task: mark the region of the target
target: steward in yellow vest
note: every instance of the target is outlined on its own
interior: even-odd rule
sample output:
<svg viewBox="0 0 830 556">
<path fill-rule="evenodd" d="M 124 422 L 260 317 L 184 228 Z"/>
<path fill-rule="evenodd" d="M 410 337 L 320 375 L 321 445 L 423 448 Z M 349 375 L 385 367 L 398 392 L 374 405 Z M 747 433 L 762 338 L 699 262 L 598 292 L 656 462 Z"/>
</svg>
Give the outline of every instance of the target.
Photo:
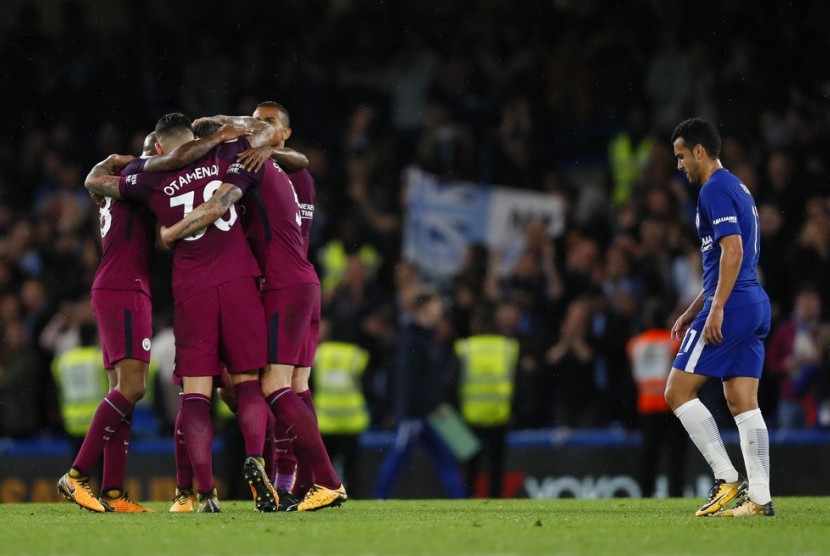
<svg viewBox="0 0 830 556">
<path fill-rule="evenodd" d="M 490 498 L 502 497 L 506 449 L 507 430 L 511 419 L 515 378 L 519 360 L 519 344 L 516 339 L 494 332 L 494 308 L 480 307 L 474 313 L 471 324 L 472 337 L 457 340 L 454 347 L 460 365 L 459 398 L 461 415 L 480 439 L 483 449 L 467 462 L 465 472 L 468 495 L 472 497 L 476 495 L 482 461 L 486 454 L 489 470 L 489 486 L 485 489 Z"/>
<path fill-rule="evenodd" d="M 101 349 L 97 346 L 81 346 L 69 350 L 56 357 L 52 364 L 53 376 L 59 392 L 61 409 L 65 429 L 70 436 L 83 438 L 88 430 L 94 415 L 102 399 L 109 393 L 109 383 L 103 366 Z"/>
<path fill-rule="evenodd" d="M 517 340 L 494 334 L 484 334 L 456 341 L 455 350 L 461 366 L 460 395 L 460 404 L 462 416 L 471 425 L 484 427 L 506 425 L 511 416 L 511 405 L 514 387 L 514 379 L 518 362 L 519 345 Z"/>
<path fill-rule="evenodd" d="M 327 341 L 318 345 L 313 366 L 314 400 L 320 432 L 324 435 L 356 435 L 368 429 L 370 420 L 366 402 L 362 391 L 361 379 L 369 360 L 368 352 L 355 344 L 340 342 Z"/>
<path fill-rule="evenodd" d="M 359 435 L 369 427 L 370 417 L 362 386 L 362 378 L 369 361 L 369 352 L 355 344 L 336 341 L 327 341 L 325 337 L 329 328 L 327 320 L 323 319 L 320 329 L 321 335 L 312 367 L 313 395 L 320 433 L 332 461 L 342 469 L 341 476 L 351 492 L 361 492 L 359 464 L 360 455 L 359 444 Z"/>
<path fill-rule="evenodd" d="M 648 129 L 648 112 L 643 106 L 635 105 L 629 108 L 626 118 L 626 128 L 614 137 L 609 144 L 608 155 L 609 166 L 613 180 L 612 203 L 616 206 L 626 205 L 631 200 L 635 182 L 642 177 L 650 161 L 652 152 L 655 144 L 655 139 Z"/>
</svg>

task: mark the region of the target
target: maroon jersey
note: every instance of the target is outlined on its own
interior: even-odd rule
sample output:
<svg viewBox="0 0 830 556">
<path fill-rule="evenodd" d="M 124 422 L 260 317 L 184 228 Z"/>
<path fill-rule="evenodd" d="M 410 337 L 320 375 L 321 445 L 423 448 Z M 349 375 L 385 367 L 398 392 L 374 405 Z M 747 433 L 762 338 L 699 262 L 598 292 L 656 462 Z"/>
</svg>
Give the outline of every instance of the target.
<svg viewBox="0 0 830 556">
<path fill-rule="evenodd" d="M 295 189 L 300 207 L 300 211 L 302 234 L 305 245 L 306 257 L 308 254 L 310 239 L 310 232 L 313 221 L 316 197 L 315 184 L 311 174 L 305 169 L 299 171 L 290 173 L 288 175 Z"/>
<path fill-rule="evenodd" d="M 173 279 L 173 290 L 175 301 L 180 302 L 194 294 L 237 278 L 260 276 L 259 269 L 248 246 L 240 223 L 236 206 L 232 206 L 225 214 L 206 228 L 179 242 L 174 250 Z M 132 174 L 121 178 L 119 185 L 121 196 L 125 199 L 145 202 L 163 225 L 172 226 L 212 196 L 220 186 L 226 170 L 235 163 L 236 155 L 249 147 L 247 140 L 237 140 L 220 145 L 199 160 L 180 170 L 168 173 L 144 173 Z M 248 184 L 241 184 L 244 192 Z"/>
<path fill-rule="evenodd" d="M 277 164 L 269 159 L 257 173 L 247 172 L 238 165 L 231 167 L 226 174 L 226 181 L 240 186 L 244 183 L 260 186 L 251 189 L 243 199 L 245 210 L 245 228 L 251 246 L 263 272 L 263 290 L 270 290 L 305 284 L 320 284 L 313 266 L 307 259 L 307 242 L 303 236 L 300 202 L 289 177 Z"/>
<path fill-rule="evenodd" d="M 154 242 L 155 224 L 153 217 L 144 205 L 106 198 L 103 206 L 99 207 L 99 216 L 102 246 L 101 259 L 94 278 L 92 289 L 140 290 L 150 296 L 150 278 L 149 259 Z M 120 171 L 122 176 L 142 171 L 146 159 L 140 158 L 132 161 Z"/>
</svg>

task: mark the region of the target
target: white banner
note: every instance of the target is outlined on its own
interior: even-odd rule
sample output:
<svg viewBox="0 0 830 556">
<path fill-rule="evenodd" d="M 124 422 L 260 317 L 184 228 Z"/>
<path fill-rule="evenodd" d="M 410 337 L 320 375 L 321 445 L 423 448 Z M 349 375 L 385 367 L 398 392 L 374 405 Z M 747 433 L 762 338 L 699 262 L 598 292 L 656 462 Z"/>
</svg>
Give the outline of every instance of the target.
<svg viewBox="0 0 830 556">
<path fill-rule="evenodd" d="M 444 179 L 414 167 L 405 171 L 406 203 L 402 256 L 417 263 L 426 276 L 436 279 L 449 278 L 460 269 L 466 247 L 472 243 L 481 243 L 493 250 L 510 251 L 522 244 L 526 227 L 532 222 L 541 220 L 547 224 L 548 233 L 554 238 L 564 231 L 564 207 L 560 198 L 532 191 Z"/>
</svg>

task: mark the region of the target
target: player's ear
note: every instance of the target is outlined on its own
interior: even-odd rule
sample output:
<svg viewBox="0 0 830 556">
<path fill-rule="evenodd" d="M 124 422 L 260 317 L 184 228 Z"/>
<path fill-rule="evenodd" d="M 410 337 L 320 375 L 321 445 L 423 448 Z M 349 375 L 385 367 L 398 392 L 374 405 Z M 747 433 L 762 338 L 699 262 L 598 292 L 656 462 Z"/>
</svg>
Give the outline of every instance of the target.
<svg viewBox="0 0 830 556">
<path fill-rule="evenodd" d="M 160 155 L 164 154 L 163 148 L 159 142 L 156 142 L 154 146 L 157 154 Z"/>
<path fill-rule="evenodd" d="M 292 133 L 292 129 L 287 127 L 285 128 L 284 129 L 284 136 L 283 141 L 287 141 L 291 135 Z"/>
</svg>

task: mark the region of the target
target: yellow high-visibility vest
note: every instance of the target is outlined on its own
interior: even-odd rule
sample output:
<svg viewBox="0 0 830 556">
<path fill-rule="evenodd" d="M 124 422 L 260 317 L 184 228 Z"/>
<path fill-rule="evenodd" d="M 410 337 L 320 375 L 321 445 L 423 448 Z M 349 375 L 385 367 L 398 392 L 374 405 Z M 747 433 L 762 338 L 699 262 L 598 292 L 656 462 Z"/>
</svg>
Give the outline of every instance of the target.
<svg viewBox="0 0 830 556">
<path fill-rule="evenodd" d="M 499 335 L 479 335 L 456 341 L 455 350 L 461 364 L 460 401 L 461 414 L 468 423 L 478 426 L 497 426 L 507 423 L 511 414 L 511 404 L 514 388 L 514 379 L 518 363 L 519 345 L 517 340 Z"/>
<path fill-rule="evenodd" d="M 341 241 L 335 239 L 330 241 L 320 248 L 318 252 L 318 260 L 321 266 L 321 292 L 326 293 L 332 291 L 342 282 L 346 268 L 347 256 L 345 247 Z M 360 261 L 366 266 L 371 276 L 375 273 L 382 263 L 382 258 L 376 249 L 369 245 L 362 245 L 357 252 Z"/>
<path fill-rule="evenodd" d="M 623 205 L 631 199 L 633 183 L 645 169 L 650 159 L 655 142 L 653 138 L 649 136 L 642 139 L 638 145 L 633 145 L 629 134 L 622 133 L 614 138 L 609 147 L 609 160 L 614 182 L 614 188 L 612 194 L 612 201 L 615 206 Z"/>
<path fill-rule="evenodd" d="M 52 372 L 60 395 L 61 411 L 66 431 L 73 436 L 84 436 L 88 430 L 97 408 L 109 390 L 109 383 L 103 365 L 101 348 L 97 347 L 79 347 L 68 350 L 52 361 Z"/>
<path fill-rule="evenodd" d="M 361 377 L 365 370 L 369 359 L 368 352 L 355 344 L 340 342 L 322 342 L 317 348 L 312 371 L 314 402 L 317 414 L 319 430 L 323 434 L 358 434 L 369 428 L 370 418 L 361 386 Z"/>
</svg>

